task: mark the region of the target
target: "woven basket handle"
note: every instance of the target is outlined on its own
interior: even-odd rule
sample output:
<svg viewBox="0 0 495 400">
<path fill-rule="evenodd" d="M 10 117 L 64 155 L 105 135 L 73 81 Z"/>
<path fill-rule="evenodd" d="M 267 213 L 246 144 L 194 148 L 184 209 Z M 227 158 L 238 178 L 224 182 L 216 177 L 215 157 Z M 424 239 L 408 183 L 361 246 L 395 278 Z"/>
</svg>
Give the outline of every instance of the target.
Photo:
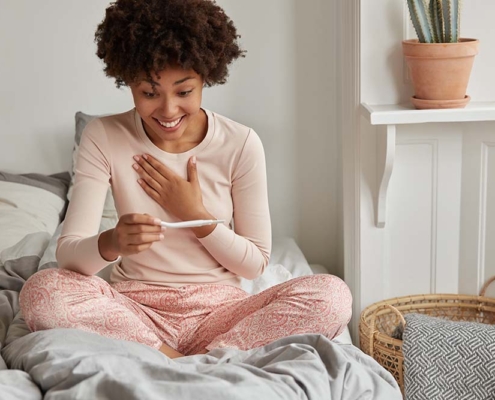
<svg viewBox="0 0 495 400">
<path fill-rule="evenodd" d="M 374 337 L 377 332 L 375 329 L 375 322 L 378 311 L 383 310 L 381 309 L 387 308 L 394 312 L 399 318 L 405 328 L 406 322 L 401 312 L 391 305 L 387 304 L 385 304 L 376 308 L 371 317 L 370 324 L 370 341 L 369 346 L 370 350 L 370 354 L 373 358 L 374 350 Z"/>
<path fill-rule="evenodd" d="M 480 291 L 479 296 L 484 297 L 486 292 L 486 291 L 492 282 L 493 283 L 495 280 L 495 276 L 492 277 L 486 281 Z"/>
</svg>

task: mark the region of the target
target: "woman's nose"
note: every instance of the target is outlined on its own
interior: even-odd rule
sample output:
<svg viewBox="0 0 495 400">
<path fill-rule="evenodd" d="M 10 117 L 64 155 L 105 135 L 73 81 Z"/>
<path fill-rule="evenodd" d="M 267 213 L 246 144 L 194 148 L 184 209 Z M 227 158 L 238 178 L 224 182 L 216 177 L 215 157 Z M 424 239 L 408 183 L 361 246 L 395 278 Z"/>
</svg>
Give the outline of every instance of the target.
<svg viewBox="0 0 495 400">
<path fill-rule="evenodd" d="M 161 107 L 161 112 L 162 116 L 168 119 L 176 116 L 177 104 L 174 102 L 170 100 L 166 100 L 162 102 Z"/>
</svg>

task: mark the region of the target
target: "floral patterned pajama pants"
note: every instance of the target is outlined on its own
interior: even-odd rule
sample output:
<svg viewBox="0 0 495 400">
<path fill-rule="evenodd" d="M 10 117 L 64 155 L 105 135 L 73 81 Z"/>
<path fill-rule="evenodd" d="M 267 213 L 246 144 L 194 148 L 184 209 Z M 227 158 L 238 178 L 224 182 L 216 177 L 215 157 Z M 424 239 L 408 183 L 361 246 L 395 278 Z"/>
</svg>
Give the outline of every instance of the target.
<svg viewBox="0 0 495 400">
<path fill-rule="evenodd" d="M 270 288 L 256 295 L 250 295 L 241 289 L 233 286 L 210 284 L 193 285 L 174 288 L 144 284 L 136 281 L 121 282 L 111 285 L 99 277 L 82 275 L 65 269 L 48 269 L 36 273 L 25 284 L 20 295 L 20 306 L 26 322 L 31 331 L 36 331 L 57 328 L 77 328 L 111 338 L 139 342 L 159 349 L 163 343 L 186 355 L 215 348 L 228 347 L 244 350 L 261 346 L 280 338 L 295 334 L 310 333 L 322 334 L 331 339 L 343 331 L 351 316 L 352 297 L 346 284 L 337 277 L 330 275 L 315 275 L 296 278 Z"/>
</svg>

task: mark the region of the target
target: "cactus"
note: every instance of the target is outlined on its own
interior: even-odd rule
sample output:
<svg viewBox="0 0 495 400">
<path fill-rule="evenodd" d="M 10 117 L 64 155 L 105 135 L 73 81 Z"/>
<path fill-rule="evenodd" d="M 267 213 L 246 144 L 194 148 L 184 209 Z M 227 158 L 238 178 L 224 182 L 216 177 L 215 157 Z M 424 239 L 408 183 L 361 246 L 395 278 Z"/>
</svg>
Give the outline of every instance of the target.
<svg viewBox="0 0 495 400">
<path fill-rule="evenodd" d="M 437 43 L 444 42 L 444 23 L 443 19 L 442 14 L 443 7 L 442 0 L 431 0 L 429 9 L 431 18 L 432 27 L 434 42 Z"/>
<path fill-rule="evenodd" d="M 418 38 L 421 43 L 453 43 L 458 42 L 459 38 L 461 0 L 407 0 L 408 7 L 413 25 L 417 34 Z"/>
<path fill-rule="evenodd" d="M 445 35 L 445 42 L 453 43 L 458 42 L 459 37 L 460 21 L 460 0 L 442 0 L 442 8 L 444 24 L 445 27 L 444 31 Z"/>
</svg>

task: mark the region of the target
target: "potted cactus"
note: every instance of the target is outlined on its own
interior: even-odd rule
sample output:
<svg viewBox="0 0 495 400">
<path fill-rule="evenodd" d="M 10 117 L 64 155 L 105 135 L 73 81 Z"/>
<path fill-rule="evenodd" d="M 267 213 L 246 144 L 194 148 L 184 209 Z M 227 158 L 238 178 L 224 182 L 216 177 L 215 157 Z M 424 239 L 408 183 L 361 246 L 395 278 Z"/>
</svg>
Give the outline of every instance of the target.
<svg viewBox="0 0 495 400">
<path fill-rule="evenodd" d="M 414 90 L 414 95 L 410 100 L 417 109 L 451 108 L 464 108 L 471 98 L 465 95 L 475 56 L 478 52 L 479 40 L 459 37 L 460 20 L 460 0 L 407 0 L 411 19 L 417 35 L 418 39 L 408 40 L 403 41 L 403 51 L 409 68 Z"/>
</svg>

